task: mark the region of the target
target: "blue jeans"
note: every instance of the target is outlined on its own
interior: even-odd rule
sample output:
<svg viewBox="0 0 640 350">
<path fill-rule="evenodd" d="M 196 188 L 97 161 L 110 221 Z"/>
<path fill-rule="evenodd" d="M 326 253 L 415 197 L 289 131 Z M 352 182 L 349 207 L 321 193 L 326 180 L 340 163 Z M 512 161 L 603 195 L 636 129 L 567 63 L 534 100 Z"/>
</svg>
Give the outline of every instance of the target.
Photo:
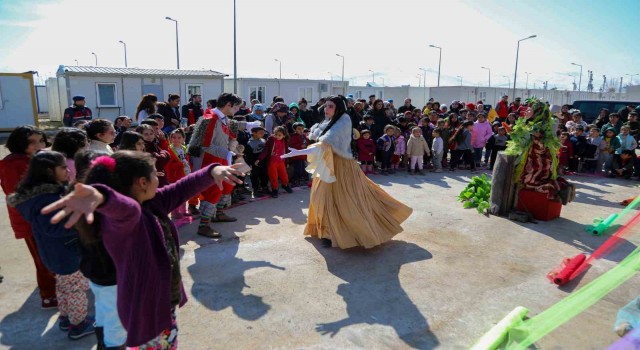
<svg viewBox="0 0 640 350">
<path fill-rule="evenodd" d="M 483 148 L 474 148 L 474 160 L 476 164 L 479 164 L 481 161 L 482 160 Z"/>
<path fill-rule="evenodd" d="M 117 308 L 117 286 L 101 286 L 90 282 L 90 287 L 95 297 L 95 305 L 96 327 L 104 327 L 104 342 L 106 347 L 115 347 L 125 344 L 127 336 L 126 330 L 123 327 L 119 318 Z"/>
</svg>

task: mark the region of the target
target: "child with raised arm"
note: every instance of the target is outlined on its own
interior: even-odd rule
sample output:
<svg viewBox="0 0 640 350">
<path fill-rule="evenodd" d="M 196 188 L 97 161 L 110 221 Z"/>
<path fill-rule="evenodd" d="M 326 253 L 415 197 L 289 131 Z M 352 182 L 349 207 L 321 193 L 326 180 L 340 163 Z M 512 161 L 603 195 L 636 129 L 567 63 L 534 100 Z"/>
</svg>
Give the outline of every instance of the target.
<svg viewBox="0 0 640 350">
<path fill-rule="evenodd" d="M 186 295 L 183 288 L 179 262 L 179 241 L 176 227 L 169 218 L 169 213 L 195 195 L 214 185 L 221 187 L 223 182 L 233 185 L 240 182 L 235 175 L 243 175 L 235 164 L 229 167 L 212 164 L 201 169 L 172 184 L 159 189 L 153 158 L 147 153 L 124 151 L 95 159 L 86 179 L 86 184 L 76 184 L 73 192 L 43 209 L 42 213 L 46 215 L 56 212 L 51 220 L 54 226 L 70 215 L 64 227 L 72 227 L 82 215 L 102 235 L 105 247 L 112 258 L 117 271 L 118 301 L 118 312 L 123 325 L 128 332 L 126 346 L 133 347 L 172 349 L 177 348 L 177 337 L 176 308 L 186 303 Z M 80 235 L 89 233 L 81 229 Z"/>
</svg>

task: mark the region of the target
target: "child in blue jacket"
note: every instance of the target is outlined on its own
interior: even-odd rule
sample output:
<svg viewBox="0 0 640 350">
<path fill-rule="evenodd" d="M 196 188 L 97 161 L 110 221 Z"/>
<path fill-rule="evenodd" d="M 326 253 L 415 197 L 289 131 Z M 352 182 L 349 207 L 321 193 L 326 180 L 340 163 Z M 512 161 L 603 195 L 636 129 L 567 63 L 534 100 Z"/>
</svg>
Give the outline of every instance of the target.
<svg viewBox="0 0 640 350">
<path fill-rule="evenodd" d="M 53 151 L 42 151 L 32 156 L 26 176 L 18 186 L 16 190 L 8 199 L 8 204 L 16 208 L 20 213 L 32 226 L 32 230 L 42 261 L 47 268 L 56 274 L 56 290 L 60 312 L 59 321 L 59 328 L 64 331 L 68 331 L 68 339 L 76 340 L 90 334 L 94 333 L 94 321 L 86 315 L 88 302 L 86 292 L 89 288 L 87 279 L 79 272 L 80 256 L 78 235 L 75 230 L 64 228 L 64 223 L 54 224 L 50 223 L 53 214 L 47 215 L 39 214 L 42 208 L 60 199 L 66 190 L 64 185 L 68 177 L 68 170 L 64 156 L 60 153 Z"/>
</svg>

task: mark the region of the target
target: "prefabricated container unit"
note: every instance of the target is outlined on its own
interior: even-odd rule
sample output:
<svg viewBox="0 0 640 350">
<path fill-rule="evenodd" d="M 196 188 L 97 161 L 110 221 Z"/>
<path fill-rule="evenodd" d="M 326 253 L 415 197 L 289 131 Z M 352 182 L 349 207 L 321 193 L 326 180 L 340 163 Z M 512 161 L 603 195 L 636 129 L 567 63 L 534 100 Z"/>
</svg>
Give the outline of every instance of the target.
<svg viewBox="0 0 640 350">
<path fill-rule="evenodd" d="M 177 70 L 72 66 L 60 66 L 57 72 L 57 84 L 46 82 L 49 90 L 50 113 L 61 120 L 64 109 L 71 105 L 73 96 L 81 95 L 85 97 L 87 107 L 92 108 L 93 118 L 102 118 L 113 120 L 117 117 L 123 115 L 134 117 L 137 107 L 143 95 L 153 93 L 158 97 L 158 101 L 166 101 L 169 94 L 177 94 L 181 96 L 181 104 L 187 104 L 190 94 L 200 94 L 204 100 L 217 98 L 223 90 L 225 74 L 210 70 Z M 52 100 L 60 101 L 60 106 L 56 106 L 57 111 L 53 112 L 53 105 Z"/>
<path fill-rule="evenodd" d="M 27 72 L 25 73 L 0 73 L 0 131 L 10 131 L 18 126 L 28 124 L 38 126 L 38 121 L 37 102 L 33 77 L 33 73 Z"/>
</svg>

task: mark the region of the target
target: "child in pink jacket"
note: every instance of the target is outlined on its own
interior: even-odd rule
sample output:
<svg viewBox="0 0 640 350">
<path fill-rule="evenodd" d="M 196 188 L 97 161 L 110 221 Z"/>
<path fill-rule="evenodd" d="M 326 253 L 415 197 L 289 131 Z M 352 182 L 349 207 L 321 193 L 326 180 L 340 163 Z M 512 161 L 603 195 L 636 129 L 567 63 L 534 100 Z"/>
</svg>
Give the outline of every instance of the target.
<svg viewBox="0 0 640 350">
<path fill-rule="evenodd" d="M 487 120 L 487 116 L 483 113 L 478 113 L 477 120 L 474 125 L 472 136 L 472 146 L 474 150 L 474 160 L 476 167 L 479 167 L 482 157 L 482 152 L 487 142 L 493 133 L 491 124 Z"/>
<path fill-rule="evenodd" d="M 395 132 L 395 148 L 394 153 L 392 159 L 392 170 L 397 170 L 398 169 L 402 159 L 406 152 L 406 142 L 404 137 L 402 134 L 400 129 L 396 127 Z"/>
</svg>

